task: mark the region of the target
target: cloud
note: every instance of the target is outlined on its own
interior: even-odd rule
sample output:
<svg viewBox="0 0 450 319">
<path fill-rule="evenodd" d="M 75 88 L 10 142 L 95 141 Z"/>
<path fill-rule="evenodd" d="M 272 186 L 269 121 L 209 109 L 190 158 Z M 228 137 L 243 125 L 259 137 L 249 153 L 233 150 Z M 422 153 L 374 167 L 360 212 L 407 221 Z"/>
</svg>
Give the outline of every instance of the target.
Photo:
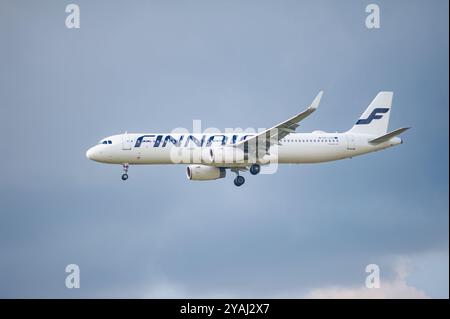
<svg viewBox="0 0 450 319">
<path fill-rule="evenodd" d="M 186 292 L 184 288 L 178 285 L 170 284 L 172 283 L 162 282 L 164 283 L 157 284 L 151 287 L 144 292 L 141 297 L 145 299 L 161 298 L 170 299 L 186 298 Z"/>
<path fill-rule="evenodd" d="M 400 258 L 395 268 L 396 277 L 392 280 L 381 280 L 380 287 L 378 288 L 368 288 L 364 286 L 356 287 L 329 287 L 313 289 L 306 294 L 305 298 L 314 299 L 421 299 L 430 298 L 426 293 L 408 284 L 406 279 L 410 271 L 410 264 L 405 258 Z"/>
<path fill-rule="evenodd" d="M 396 281 L 383 283 L 380 288 L 374 288 L 370 289 L 365 287 L 358 287 L 350 288 L 334 287 L 315 289 L 309 292 L 305 297 L 311 299 L 418 299 L 431 298 L 422 291 L 414 287 L 410 286 L 405 282 L 401 280 L 394 280 Z"/>
<path fill-rule="evenodd" d="M 178 299 L 191 298 L 196 299 L 200 298 L 205 299 L 216 299 L 239 298 L 244 297 L 237 293 L 232 291 L 223 290 L 210 290 L 202 292 L 196 292 L 191 289 L 191 290 L 186 289 L 183 285 L 177 284 L 167 281 L 163 281 L 156 284 L 150 286 L 142 290 L 142 292 L 139 297 L 145 299 L 161 298 L 170 299 Z"/>
<path fill-rule="evenodd" d="M 330 286 L 322 288 L 314 288 L 309 290 L 281 290 L 277 289 L 261 291 L 250 290 L 244 291 L 221 286 L 219 289 L 201 289 L 168 280 L 165 280 L 149 285 L 143 289 L 140 298 L 250 298 L 267 298 L 310 299 L 426 299 L 431 297 L 422 290 L 413 286 L 406 281 L 408 277 L 413 275 L 412 270 L 416 268 L 414 264 L 414 259 L 410 257 L 394 257 L 394 264 L 391 268 L 394 273 L 394 278 L 383 280 L 383 273 L 386 278 L 389 269 L 382 267 L 380 288 L 367 288 L 363 285 L 359 286 Z"/>
</svg>

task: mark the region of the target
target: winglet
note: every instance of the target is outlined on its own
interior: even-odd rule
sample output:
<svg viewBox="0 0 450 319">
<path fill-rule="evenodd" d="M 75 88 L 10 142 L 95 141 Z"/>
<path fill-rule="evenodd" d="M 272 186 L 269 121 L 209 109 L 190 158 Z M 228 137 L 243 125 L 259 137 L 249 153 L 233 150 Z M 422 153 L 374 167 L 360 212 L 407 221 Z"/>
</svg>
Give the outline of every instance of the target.
<svg viewBox="0 0 450 319">
<path fill-rule="evenodd" d="M 308 109 L 315 110 L 318 108 L 319 104 L 323 94 L 323 91 L 320 91 L 315 98 L 311 104 Z"/>
</svg>

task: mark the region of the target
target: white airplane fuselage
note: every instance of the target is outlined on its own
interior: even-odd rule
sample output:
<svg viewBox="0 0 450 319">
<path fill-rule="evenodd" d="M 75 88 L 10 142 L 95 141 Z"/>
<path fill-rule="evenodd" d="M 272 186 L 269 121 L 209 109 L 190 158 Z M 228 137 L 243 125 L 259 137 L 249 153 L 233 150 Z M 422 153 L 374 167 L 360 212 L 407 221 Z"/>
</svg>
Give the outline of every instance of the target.
<svg viewBox="0 0 450 319">
<path fill-rule="evenodd" d="M 239 141 L 254 134 L 180 134 L 142 133 L 140 134 L 124 134 L 107 137 L 98 144 L 88 150 L 86 156 L 90 159 L 98 162 L 116 164 L 205 164 L 205 161 L 201 156 L 194 155 L 210 148 L 219 148 L 225 146 L 233 145 L 233 139 Z M 344 159 L 388 148 L 402 143 L 401 138 L 395 137 L 388 141 L 375 145 L 368 142 L 376 136 L 358 134 L 342 133 L 314 133 L 291 133 L 280 141 L 280 145 L 273 146 L 268 150 L 270 155 L 266 155 L 265 160 L 286 164 L 315 163 Z M 228 163 L 206 163 L 208 165 L 229 167 L 245 165 L 249 163 Z M 205 145 L 197 145 L 190 136 L 201 142 Z M 206 145 L 208 140 L 214 138 L 210 145 Z M 174 144 L 171 139 L 177 141 L 178 145 Z M 105 141 L 112 144 L 101 144 Z M 271 151 L 274 147 L 277 151 Z M 141 137 L 141 142 L 138 142 Z"/>
</svg>

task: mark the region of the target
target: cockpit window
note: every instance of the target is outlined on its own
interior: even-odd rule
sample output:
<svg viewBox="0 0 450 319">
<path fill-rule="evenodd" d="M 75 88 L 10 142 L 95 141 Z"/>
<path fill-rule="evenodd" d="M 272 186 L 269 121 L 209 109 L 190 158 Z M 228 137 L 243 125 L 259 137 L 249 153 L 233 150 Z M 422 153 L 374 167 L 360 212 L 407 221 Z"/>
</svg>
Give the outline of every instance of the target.
<svg viewBox="0 0 450 319">
<path fill-rule="evenodd" d="M 110 140 L 103 140 L 105 141 L 100 141 L 99 144 L 112 144 L 112 141 Z"/>
</svg>

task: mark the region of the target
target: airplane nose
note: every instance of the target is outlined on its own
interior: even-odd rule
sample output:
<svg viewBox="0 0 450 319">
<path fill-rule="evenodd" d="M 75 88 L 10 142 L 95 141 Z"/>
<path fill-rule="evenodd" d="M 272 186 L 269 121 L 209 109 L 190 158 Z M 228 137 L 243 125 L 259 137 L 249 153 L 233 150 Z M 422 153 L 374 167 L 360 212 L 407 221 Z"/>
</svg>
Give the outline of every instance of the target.
<svg viewBox="0 0 450 319">
<path fill-rule="evenodd" d="M 91 160 L 93 159 L 94 153 L 93 147 L 89 149 L 86 153 L 86 157 Z"/>
</svg>

